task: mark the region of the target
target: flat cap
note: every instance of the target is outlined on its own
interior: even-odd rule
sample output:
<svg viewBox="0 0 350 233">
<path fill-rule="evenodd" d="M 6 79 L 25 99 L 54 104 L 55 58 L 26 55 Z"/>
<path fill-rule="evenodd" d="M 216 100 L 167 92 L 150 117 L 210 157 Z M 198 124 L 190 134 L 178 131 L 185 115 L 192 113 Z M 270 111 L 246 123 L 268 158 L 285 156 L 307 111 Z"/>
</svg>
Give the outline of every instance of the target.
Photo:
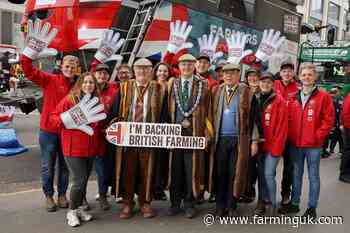
<svg viewBox="0 0 350 233">
<path fill-rule="evenodd" d="M 137 60 L 134 64 L 134 66 L 150 66 L 152 67 L 153 65 L 151 61 L 146 58 L 141 58 Z"/>
<path fill-rule="evenodd" d="M 96 71 L 105 70 L 108 72 L 109 72 L 109 66 L 105 64 L 101 63 L 102 64 L 98 64 L 96 67 Z"/>
<path fill-rule="evenodd" d="M 180 56 L 178 60 L 179 64 L 181 62 L 195 62 L 197 61 L 195 57 L 193 55 L 189 54 L 185 54 L 181 56 Z"/>
<path fill-rule="evenodd" d="M 270 72 L 262 72 L 260 76 L 260 80 L 269 79 L 273 81 L 274 81 L 274 75 Z"/>
<path fill-rule="evenodd" d="M 222 69 L 222 71 L 231 71 L 236 70 L 240 71 L 241 69 L 240 65 L 236 64 L 229 63 L 229 64 L 224 65 Z"/>
</svg>

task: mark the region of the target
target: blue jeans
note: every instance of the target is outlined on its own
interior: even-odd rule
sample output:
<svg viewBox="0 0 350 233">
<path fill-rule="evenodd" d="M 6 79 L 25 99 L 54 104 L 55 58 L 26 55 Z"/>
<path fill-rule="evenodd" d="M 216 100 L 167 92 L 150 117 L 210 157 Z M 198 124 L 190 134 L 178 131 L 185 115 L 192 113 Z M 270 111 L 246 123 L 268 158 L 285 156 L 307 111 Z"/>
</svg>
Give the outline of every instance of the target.
<svg viewBox="0 0 350 233">
<path fill-rule="evenodd" d="M 259 201 L 267 201 L 271 202 L 272 205 L 276 206 L 276 170 L 280 157 L 276 157 L 272 156 L 269 154 L 259 154 L 257 159 L 258 169 L 258 187 L 259 191 L 258 198 Z"/>
<path fill-rule="evenodd" d="M 320 160 L 321 156 L 322 148 L 299 148 L 293 147 L 293 154 L 292 158 L 293 164 L 293 175 L 292 198 L 292 204 L 298 206 L 300 202 L 300 198 L 302 190 L 302 186 L 304 169 L 304 163 L 306 158 L 308 170 L 309 184 L 309 195 L 308 208 L 316 208 L 318 203 L 320 191 L 320 177 L 319 173 L 320 167 Z"/>
<path fill-rule="evenodd" d="M 97 176 L 98 187 L 98 191 L 100 196 L 105 197 L 107 194 L 108 188 L 108 184 L 106 171 L 107 167 L 106 166 L 106 162 L 105 157 L 97 156 L 96 155 L 95 162 L 95 168 Z"/>
<path fill-rule="evenodd" d="M 274 206 L 276 206 L 276 170 L 280 157 L 276 157 L 271 155 L 272 154 L 267 154 L 265 155 L 264 172 L 264 176 L 266 184 L 266 192 L 267 198 L 271 203 Z"/>
<path fill-rule="evenodd" d="M 63 156 L 61 147 L 60 138 L 59 134 L 51 133 L 41 130 L 39 132 L 39 141 L 41 152 L 41 163 L 42 185 L 43 191 L 46 196 L 54 196 L 54 181 L 56 160 L 58 160 L 58 182 L 57 187 L 58 195 L 61 196 L 65 195 L 68 187 L 69 179 L 69 174 L 68 169 Z"/>
</svg>

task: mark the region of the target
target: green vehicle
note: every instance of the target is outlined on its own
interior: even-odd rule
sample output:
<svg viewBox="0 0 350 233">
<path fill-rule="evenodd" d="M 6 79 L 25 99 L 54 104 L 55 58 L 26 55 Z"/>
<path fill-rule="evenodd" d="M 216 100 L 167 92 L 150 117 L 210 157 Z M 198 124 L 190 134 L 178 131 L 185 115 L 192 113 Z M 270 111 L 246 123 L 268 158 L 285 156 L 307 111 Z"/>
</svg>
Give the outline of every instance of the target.
<svg viewBox="0 0 350 233">
<path fill-rule="evenodd" d="M 311 62 L 315 64 L 320 75 L 319 81 L 319 85 L 323 87 L 328 90 L 337 85 L 342 87 L 342 95 L 344 96 L 350 92 L 350 41 L 336 41 L 334 45 L 330 46 L 321 42 L 314 46 L 307 42 L 302 43 L 300 48 L 299 55 L 299 62 Z"/>
</svg>

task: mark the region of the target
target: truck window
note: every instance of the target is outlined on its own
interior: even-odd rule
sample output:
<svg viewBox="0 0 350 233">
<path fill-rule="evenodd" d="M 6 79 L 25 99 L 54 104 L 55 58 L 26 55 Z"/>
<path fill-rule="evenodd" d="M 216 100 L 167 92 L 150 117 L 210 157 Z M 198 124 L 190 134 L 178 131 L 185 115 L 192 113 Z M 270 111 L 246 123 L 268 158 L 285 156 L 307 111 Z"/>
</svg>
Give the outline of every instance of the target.
<svg viewBox="0 0 350 233">
<path fill-rule="evenodd" d="M 255 1 L 257 0 L 220 0 L 219 3 L 219 9 L 218 7 L 219 12 L 223 13 L 228 16 L 230 17 L 234 17 L 244 21 L 252 22 L 254 21 L 255 9 Z"/>
</svg>

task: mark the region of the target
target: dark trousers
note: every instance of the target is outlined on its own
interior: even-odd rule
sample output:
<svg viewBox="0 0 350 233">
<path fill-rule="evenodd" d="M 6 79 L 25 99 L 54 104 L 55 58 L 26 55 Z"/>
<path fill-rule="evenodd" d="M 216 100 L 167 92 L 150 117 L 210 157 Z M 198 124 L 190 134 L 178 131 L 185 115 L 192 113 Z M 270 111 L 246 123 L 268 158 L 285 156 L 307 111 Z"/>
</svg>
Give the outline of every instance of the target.
<svg viewBox="0 0 350 233">
<path fill-rule="evenodd" d="M 69 173 L 64 157 L 62 153 L 60 137 L 59 134 L 52 133 L 41 130 L 39 132 L 39 141 L 41 153 L 41 167 L 42 185 L 43 191 L 46 196 L 53 196 L 54 192 L 54 183 L 56 163 L 58 167 L 57 170 L 58 171 L 57 186 L 58 195 L 61 196 L 65 195 L 68 187 L 69 181 Z"/>
<path fill-rule="evenodd" d="M 83 200 L 86 195 L 86 191 L 88 180 L 92 170 L 93 164 L 95 157 L 88 157 L 84 158 L 80 157 L 65 157 L 65 160 L 69 169 L 69 171 L 72 177 L 72 185 L 70 193 L 70 207 L 72 210 L 76 209 L 80 206 L 82 205 Z"/>
<path fill-rule="evenodd" d="M 107 195 L 108 188 L 107 177 L 107 167 L 106 158 L 103 156 L 96 156 L 95 163 L 95 168 L 97 176 L 98 190 L 98 192 L 101 197 L 106 197 Z"/>
<path fill-rule="evenodd" d="M 154 173 L 155 190 L 153 190 L 157 193 L 161 193 L 165 189 L 166 183 L 165 179 L 166 173 L 167 164 L 169 160 L 169 151 L 165 149 L 158 149 L 156 150 L 155 161 L 155 175 Z"/>
<path fill-rule="evenodd" d="M 176 208 L 180 207 L 182 199 L 183 200 L 185 208 L 193 208 L 195 202 L 193 194 L 192 183 L 192 162 L 193 150 L 184 150 L 178 149 L 180 150 L 174 150 L 173 153 L 171 168 L 171 177 L 170 194 L 171 206 Z"/>
<path fill-rule="evenodd" d="M 341 158 L 340 171 L 340 176 L 350 178 L 350 129 L 348 128 L 344 128 L 343 132 L 344 146 L 344 150 L 343 154 Z"/>
<path fill-rule="evenodd" d="M 255 198 L 256 195 L 256 191 L 255 187 L 258 177 L 258 165 L 257 156 L 253 156 L 249 155 L 250 156 L 249 161 L 248 168 L 247 187 L 245 191 L 244 196 L 250 198 Z"/>
<path fill-rule="evenodd" d="M 218 144 L 217 146 L 217 150 L 215 154 L 216 178 L 217 187 L 216 204 L 217 209 L 232 208 L 236 208 L 236 201 L 233 196 L 233 186 L 235 174 L 236 166 L 237 153 L 238 149 L 237 150 L 238 137 L 228 137 L 224 136 L 219 138 Z"/>
<path fill-rule="evenodd" d="M 339 152 L 342 153 L 343 151 L 343 142 L 342 133 L 339 127 L 336 127 L 332 133 L 331 133 L 329 137 L 330 139 L 330 152 L 333 153 L 334 153 L 334 150 L 337 143 L 339 142 Z"/>
<path fill-rule="evenodd" d="M 123 179 L 124 177 L 125 192 L 123 196 L 124 203 L 129 205 L 133 204 L 134 196 L 136 192 L 138 195 L 138 201 L 140 206 L 143 206 L 146 202 L 147 182 L 147 178 L 151 178 L 148 170 L 148 165 L 150 157 L 148 152 L 145 152 L 145 149 L 137 148 L 128 148 L 125 153 L 124 160 L 125 167 L 124 168 L 124 174 Z"/>
<path fill-rule="evenodd" d="M 284 196 L 290 196 L 291 194 L 291 190 L 293 179 L 293 163 L 291 159 L 291 156 L 295 156 L 291 154 L 291 150 L 292 152 L 290 145 L 286 144 L 282 155 L 283 157 L 283 172 L 282 181 L 281 188 L 282 186 L 281 195 Z"/>
<path fill-rule="evenodd" d="M 115 153 L 116 149 L 114 145 L 109 143 L 107 143 L 106 150 L 105 154 L 102 156 L 96 156 L 95 163 L 95 168 L 97 176 L 98 187 L 98 191 L 100 196 L 105 197 L 107 196 L 108 188 L 110 186 L 112 187 L 111 194 L 115 196 Z"/>
</svg>

